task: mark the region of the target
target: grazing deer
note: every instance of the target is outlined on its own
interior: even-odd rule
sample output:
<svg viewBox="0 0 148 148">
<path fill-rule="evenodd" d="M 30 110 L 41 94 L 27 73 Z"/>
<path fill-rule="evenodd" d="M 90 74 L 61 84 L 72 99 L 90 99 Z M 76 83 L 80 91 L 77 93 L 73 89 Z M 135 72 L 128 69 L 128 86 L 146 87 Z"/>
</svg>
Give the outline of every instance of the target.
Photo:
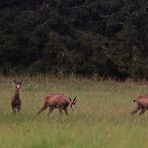
<svg viewBox="0 0 148 148">
<path fill-rule="evenodd" d="M 62 110 L 64 110 L 65 114 L 68 115 L 68 113 L 67 109 L 70 104 L 71 109 L 72 107 L 73 109 L 77 101 L 76 97 L 73 99 L 72 100 L 69 96 L 69 98 L 62 94 L 51 94 L 47 96 L 43 99 L 43 101 L 42 106 L 38 112 L 36 113 L 39 114 L 44 111 L 48 106 L 49 108 L 49 112 L 48 114 L 52 113 L 55 108 L 58 108 L 60 113 L 62 114 Z"/>
<path fill-rule="evenodd" d="M 136 109 L 131 112 L 131 115 L 135 115 L 133 114 L 137 113 L 138 110 L 141 110 L 139 114 L 140 115 L 142 115 L 147 109 L 148 111 L 148 96 L 140 96 L 136 99 L 132 101 L 135 102 L 136 102 L 137 106 L 138 107 L 134 108 Z"/>
<path fill-rule="evenodd" d="M 19 94 L 19 90 L 21 86 L 22 82 L 23 81 L 18 82 L 17 83 L 15 79 L 14 81 L 15 87 L 15 93 L 12 97 L 11 104 L 11 106 L 14 114 L 15 113 L 18 111 L 19 112 L 21 108 L 21 100 Z"/>
</svg>

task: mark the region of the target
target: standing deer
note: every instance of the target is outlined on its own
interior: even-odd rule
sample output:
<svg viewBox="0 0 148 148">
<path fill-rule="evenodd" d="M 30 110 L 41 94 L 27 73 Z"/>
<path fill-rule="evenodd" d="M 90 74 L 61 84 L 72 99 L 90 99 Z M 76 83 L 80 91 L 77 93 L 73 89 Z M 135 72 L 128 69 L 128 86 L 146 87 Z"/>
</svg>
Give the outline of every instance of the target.
<svg viewBox="0 0 148 148">
<path fill-rule="evenodd" d="M 21 100 L 19 95 L 19 91 L 22 83 L 22 81 L 18 82 L 15 80 L 14 79 L 15 89 L 15 93 L 12 97 L 11 104 L 11 106 L 14 114 L 15 113 L 18 111 L 19 112 L 21 108 Z"/>
<path fill-rule="evenodd" d="M 131 115 L 135 115 L 133 114 L 137 113 L 138 110 L 141 110 L 139 114 L 140 115 L 142 115 L 147 109 L 148 111 L 148 96 L 140 96 L 136 99 L 132 101 L 135 102 L 136 102 L 137 106 L 138 107 L 134 108 L 136 109 L 131 112 Z"/>
<path fill-rule="evenodd" d="M 68 113 L 67 109 L 70 104 L 71 109 L 72 107 L 73 109 L 77 101 L 76 97 L 73 99 L 72 100 L 69 96 L 69 98 L 62 94 L 51 94 L 49 95 L 44 98 L 43 99 L 42 108 L 41 106 L 40 110 L 36 113 L 39 114 L 44 111 L 48 106 L 49 108 L 49 112 L 48 114 L 52 113 L 55 108 L 58 108 L 60 113 L 62 114 L 62 110 L 64 110 L 65 114 L 68 115 Z"/>
</svg>

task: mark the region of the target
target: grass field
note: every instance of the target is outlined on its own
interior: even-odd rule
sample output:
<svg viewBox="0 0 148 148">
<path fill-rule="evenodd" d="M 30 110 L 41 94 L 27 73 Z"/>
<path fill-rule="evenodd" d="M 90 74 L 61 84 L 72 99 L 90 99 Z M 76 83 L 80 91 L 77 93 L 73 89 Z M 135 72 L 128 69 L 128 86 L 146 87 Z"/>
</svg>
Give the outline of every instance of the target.
<svg viewBox="0 0 148 148">
<path fill-rule="evenodd" d="M 10 78 L 5 79 L 3 78 L 0 79 L 0 148 L 100 148 L 148 148 L 148 111 L 142 116 L 136 115 L 131 117 L 130 112 L 134 109 L 135 105 L 132 101 L 136 96 L 148 94 L 148 85 L 141 83 L 136 83 L 128 81 L 124 83 L 112 81 L 99 81 L 84 79 L 77 79 L 73 78 L 63 79 L 59 79 L 47 77 L 38 77 L 34 78 L 23 78 L 24 82 L 22 86 L 20 94 L 22 99 L 22 109 L 20 114 L 13 115 L 10 106 L 10 99 L 14 92 L 14 87 Z M 68 96 L 78 96 L 77 106 L 73 112 L 69 107 L 69 116 L 63 115 L 61 117 L 57 109 L 49 116 L 47 116 L 48 109 L 39 116 L 35 115 L 41 105 L 41 98 L 51 93 L 63 93 Z"/>
</svg>

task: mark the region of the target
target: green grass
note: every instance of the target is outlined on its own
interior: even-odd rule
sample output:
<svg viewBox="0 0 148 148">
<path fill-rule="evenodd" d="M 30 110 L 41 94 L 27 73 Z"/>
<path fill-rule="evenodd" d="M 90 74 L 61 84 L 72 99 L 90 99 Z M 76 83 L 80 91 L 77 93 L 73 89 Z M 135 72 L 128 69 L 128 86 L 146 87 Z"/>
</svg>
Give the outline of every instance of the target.
<svg viewBox="0 0 148 148">
<path fill-rule="evenodd" d="M 69 78 L 65 79 L 57 79 L 53 77 L 38 77 L 36 78 L 24 78 L 24 82 L 22 86 L 20 94 L 22 99 L 22 109 L 20 114 L 12 114 L 10 103 L 11 97 L 14 92 L 14 87 L 11 82 L 13 82 L 11 78 L 4 79 L 0 78 L 0 148 L 76 148 L 133 148 L 148 148 L 148 111 L 142 116 L 136 115 L 131 117 L 130 112 L 134 109 L 135 105 L 132 101 L 136 96 L 148 94 L 148 86 L 143 83 L 135 83 L 130 81 L 123 83 L 112 81 L 97 81 L 93 80 Z M 56 110 L 49 116 L 47 116 L 48 109 L 39 116 L 35 115 L 41 105 L 41 98 L 51 93 L 63 93 L 68 96 L 78 96 L 77 106 L 73 112 L 69 107 L 69 116 L 64 115 L 60 117 L 58 110 Z"/>
</svg>

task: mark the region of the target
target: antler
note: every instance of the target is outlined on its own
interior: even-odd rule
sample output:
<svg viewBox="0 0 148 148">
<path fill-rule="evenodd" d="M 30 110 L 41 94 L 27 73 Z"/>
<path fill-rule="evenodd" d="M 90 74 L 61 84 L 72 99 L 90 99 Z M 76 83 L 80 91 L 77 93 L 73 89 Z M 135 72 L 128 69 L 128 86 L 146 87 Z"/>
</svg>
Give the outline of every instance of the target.
<svg viewBox="0 0 148 148">
<path fill-rule="evenodd" d="M 77 96 L 75 96 L 73 100 L 74 102 L 76 100 Z"/>
<path fill-rule="evenodd" d="M 70 102 L 72 100 L 70 96 L 69 97 Z"/>
</svg>

